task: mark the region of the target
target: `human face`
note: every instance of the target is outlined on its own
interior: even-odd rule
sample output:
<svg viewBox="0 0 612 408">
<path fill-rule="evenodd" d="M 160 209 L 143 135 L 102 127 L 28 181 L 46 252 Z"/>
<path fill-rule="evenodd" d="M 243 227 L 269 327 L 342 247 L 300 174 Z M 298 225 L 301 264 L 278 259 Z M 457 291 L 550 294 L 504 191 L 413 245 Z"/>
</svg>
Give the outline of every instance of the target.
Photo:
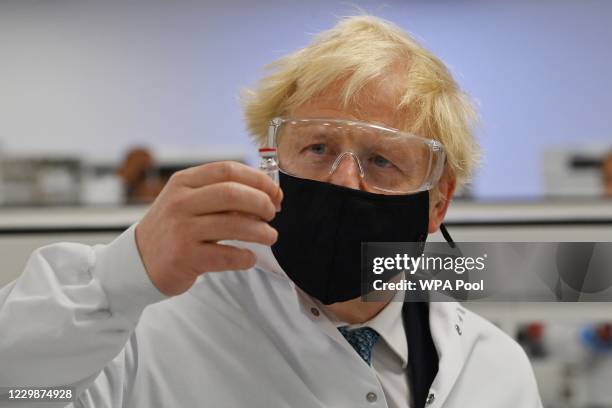
<svg viewBox="0 0 612 408">
<path fill-rule="evenodd" d="M 407 112 L 398 112 L 400 83 L 401 79 L 399 74 L 392 72 L 379 80 L 371 82 L 358 93 L 352 103 L 348 107 L 344 107 L 340 98 L 343 82 L 335 82 L 323 92 L 315 96 L 300 106 L 288 112 L 287 116 L 298 118 L 325 118 L 355 120 L 379 124 L 391 128 L 401 128 L 402 118 Z M 430 212 L 429 233 L 436 232 L 444 218 L 450 199 L 455 188 L 455 179 L 449 170 L 445 169 L 434 194 L 430 194 Z M 334 171 L 324 177 L 322 181 L 350 188 L 373 192 L 365 183 L 356 160 L 347 154 L 340 162 Z"/>
<path fill-rule="evenodd" d="M 341 83 L 335 83 L 324 92 L 315 96 L 304 104 L 289 112 L 289 116 L 297 118 L 322 118 L 355 120 L 379 124 L 387 127 L 398 128 L 398 123 L 394 107 L 391 100 L 394 96 L 389 86 L 384 86 L 385 81 L 379 81 L 379 86 L 370 85 L 368 89 L 360 91 L 354 103 L 345 109 L 338 97 L 341 91 Z M 351 156 L 347 155 L 340 162 L 335 170 L 320 180 L 345 187 L 367 191 L 374 192 L 364 181 L 360 174 L 359 164 Z"/>
</svg>

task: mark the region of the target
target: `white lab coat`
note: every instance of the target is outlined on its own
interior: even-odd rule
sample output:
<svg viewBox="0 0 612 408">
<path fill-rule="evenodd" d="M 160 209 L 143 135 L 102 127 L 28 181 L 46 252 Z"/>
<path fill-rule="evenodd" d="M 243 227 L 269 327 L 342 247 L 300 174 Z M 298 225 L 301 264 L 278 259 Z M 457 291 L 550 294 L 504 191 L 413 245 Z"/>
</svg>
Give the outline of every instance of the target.
<svg viewBox="0 0 612 408">
<path fill-rule="evenodd" d="M 109 245 L 90 246 L 63 243 L 44 247 L 34 252 L 20 278 L 0 290 L 0 387 L 47 386 L 74 385 L 79 395 L 75 407 L 217 407 L 346 407 L 381 408 L 388 407 L 381 386 L 371 367 L 364 363 L 322 313 L 312 312 L 315 305 L 303 300 L 276 262 L 269 247 L 256 246 L 259 263 L 251 270 L 204 274 L 190 290 L 182 295 L 167 299 L 150 282 L 139 257 L 132 227 Z M 527 357 L 515 342 L 493 325 L 456 303 L 431 303 L 430 322 L 433 339 L 440 356 L 439 372 L 430 390 L 429 407 L 512 408 L 541 406 L 535 379 Z M 378 397 L 373 402 L 365 396 L 372 392 Z"/>
</svg>

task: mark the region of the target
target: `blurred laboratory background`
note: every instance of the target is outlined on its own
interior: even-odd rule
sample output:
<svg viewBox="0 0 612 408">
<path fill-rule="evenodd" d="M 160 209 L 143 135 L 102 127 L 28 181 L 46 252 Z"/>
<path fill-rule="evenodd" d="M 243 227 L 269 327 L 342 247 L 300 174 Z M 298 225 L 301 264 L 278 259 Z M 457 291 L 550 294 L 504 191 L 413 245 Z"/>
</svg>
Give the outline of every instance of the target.
<svg viewBox="0 0 612 408">
<path fill-rule="evenodd" d="M 476 101 L 481 121 L 476 132 L 485 157 L 473 183 L 454 201 L 447 219 L 450 232 L 457 241 L 611 241 L 612 233 L 612 2 L 604 0 L 450 0 L 324 1 L 268 0 L 88 1 L 65 0 L 43 1 L 1 0 L 0 5 L 0 286 L 17 277 L 34 248 L 57 241 L 105 243 L 138 220 L 175 170 L 216 160 L 234 160 L 256 165 L 256 151 L 244 128 L 238 98 L 241 89 L 255 84 L 267 63 L 306 44 L 315 33 L 333 26 L 338 17 L 364 11 L 390 20 L 409 31 L 447 64 L 459 83 Z M 612 407 L 612 306 L 604 303 L 507 305 L 479 303 L 467 305 L 503 328 L 523 345 L 531 358 L 546 407 Z"/>
</svg>

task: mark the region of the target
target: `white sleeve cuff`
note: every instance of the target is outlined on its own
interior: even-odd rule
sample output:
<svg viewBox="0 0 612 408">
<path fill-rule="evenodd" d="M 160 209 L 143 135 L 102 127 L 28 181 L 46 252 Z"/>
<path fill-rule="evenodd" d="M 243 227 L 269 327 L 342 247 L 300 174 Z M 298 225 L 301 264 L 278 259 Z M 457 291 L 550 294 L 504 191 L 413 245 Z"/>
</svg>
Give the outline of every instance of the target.
<svg viewBox="0 0 612 408">
<path fill-rule="evenodd" d="M 148 305 L 169 298 L 156 288 L 150 279 L 141 259 L 136 243 L 135 234 L 136 223 L 108 245 L 99 245 L 94 247 L 95 255 L 95 264 L 91 274 L 99 280 L 108 298 L 111 313 L 125 316 L 133 322 L 137 322 L 144 308 Z"/>
</svg>

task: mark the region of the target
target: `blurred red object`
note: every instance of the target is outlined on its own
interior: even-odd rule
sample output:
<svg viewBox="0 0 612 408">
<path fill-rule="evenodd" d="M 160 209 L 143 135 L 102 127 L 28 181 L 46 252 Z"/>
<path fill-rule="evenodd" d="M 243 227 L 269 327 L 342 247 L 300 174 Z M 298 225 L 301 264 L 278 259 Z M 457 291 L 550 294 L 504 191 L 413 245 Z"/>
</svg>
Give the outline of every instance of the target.
<svg viewBox="0 0 612 408">
<path fill-rule="evenodd" d="M 533 341 L 539 341 L 542 339 L 544 332 L 544 325 L 541 323 L 530 323 L 526 328 L 529 339 Z"/>
<path fill-rule="evenodd" d="M 612 198 L 612 151 L 606 156 L 604 157 L 601 163 L 601 170 L 603 187 L 604 195 L 608 197 Z"/>
<path fill-rule="evenodd" d="M 148 149 L 140 147 L 131 149 L 126 155 L 121 165 L 117 171 L 118 176 L 124 181 L 126 201 L 129 203 L 148 203 L 153 201 L 164 187 L 166 180 L 162 180 L 157 174 L 158 173 L 154 158 Z"/>
<path fill-rule="evenodd" d="M 596 327 L 596 334 L 599 339 L 604 343 L 608 343 L 612 342 L 612 324 L 610 323 L 603 323 L 605 324 L 601 324 Z"/>
</svg>

